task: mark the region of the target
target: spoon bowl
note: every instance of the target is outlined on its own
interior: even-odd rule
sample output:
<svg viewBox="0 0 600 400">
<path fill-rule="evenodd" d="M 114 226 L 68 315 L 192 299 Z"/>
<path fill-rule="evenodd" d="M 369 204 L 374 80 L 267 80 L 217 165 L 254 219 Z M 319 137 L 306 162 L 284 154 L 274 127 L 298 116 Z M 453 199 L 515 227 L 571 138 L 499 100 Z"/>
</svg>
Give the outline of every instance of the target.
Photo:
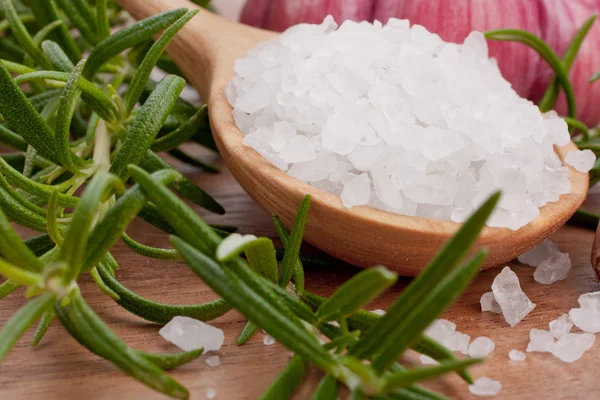
<svg viewBox="0 0 600 400">
<path fill-rule="evenodd" d="M 461 225 L 453 222 L 412 217 L 391 213 L 364 206 L 346 209 L 338 197 L 313 187 L 290 176 L 277 168 L 252 149 L 242 144 L 243 136 L 233 120 L 232 109 L 225 95 L 225 87 L 234 75 L 233 67 L 235 60 L 244 57 L 249 49 L 260 42 L 274 38 L 278 34 L 230 22 L 202 9 L 180 32 L 169 47 L 168 52 L 208 104 L 212 131 L 221 154 L 233 175 L 250 196 L 269 212 L 279 216 L 287 227 L 291 226 L 296 212 L 306 194 L 312 194 L 312 204 L 305 232 L 305 240 L 329 254 L 356 266 L 363 267 L 382 264 L 404 275 L 416 275 Z M 487 268 L 507 262 L 537 245 L 552 234 L 568 220 L 585 200 L 588 187 L 588 175 L 569 167 L 572 191 L 540 209 L 538 217 L 517 231 L 505 228 L 484 227 L 475 247 L 486 247 L 490 252 L 482 268 Z M 118 0 L 135 18 L 142 19 L 164 11 L 182 7 L 191 8 L 197 7 L 186 0 Z M 561 160 L 577 147 L 572 142 L 556 151 Z"/>
</svg>

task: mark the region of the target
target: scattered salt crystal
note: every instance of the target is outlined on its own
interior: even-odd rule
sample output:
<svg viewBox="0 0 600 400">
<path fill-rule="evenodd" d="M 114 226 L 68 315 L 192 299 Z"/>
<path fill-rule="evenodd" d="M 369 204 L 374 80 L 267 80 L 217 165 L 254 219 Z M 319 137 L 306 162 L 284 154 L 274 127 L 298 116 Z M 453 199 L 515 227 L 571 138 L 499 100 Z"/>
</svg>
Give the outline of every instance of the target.
<svg viewBox="0 0 600 400">
<path fill-rule="evenodd" d="M 563 361 L 569 363 L 577 360 L 588 350 L 592 347 L 595 341 L 595 336 L 590 333 L 568 333 L 560 338 L 552 348 L 552 354 Z"/>
<path fill-rule="evenodd" d="M 455 332 L 456 328 L 456 324 L 450 321 L 443 319 L 435 319 L 432 323 L 425 331 L 426 335 L 439 342 L 442 342 L 453 333 Z"/>
<path fill-rule="evenodd" d="M 526 358 L 526 353 L 520 351 L 515 349 L 511 349 L 508 354 L 510 359 L 510 360 L 520 362 L 524 361 Z"/>
<path fill-rule="evenodd" d="M 168 323 L 160 329 L 159 334 L 166 340 L 174 344 L 185 351 L 190 351 L 203 348 L 205 352 L 219 350 L 223 344 L 224 340 L 224 335 L 222 330 L 198 320 L 192 318 L 181 316 L 176 316 Z"/>
<path fill-rule="evenodd" d="M 206 390 L 206 398 L 209 399 L 215 399 L 216 397 L 216 391 L 214 388 L 210 387 L 209 386 Z"/>
<path fill-rule="evenodd" d="M 499 314 L 503 313 L 502 312 L 502 310 L 497 302 L 493 293 L 494 292 L 485 292 L 481 297 L 480 301 L 482 312 L 486 312 L 487 311 Z"/>
<path fill-rule="evenodd" d="M 600 310 L 592 308 L 574 308 L 569 311 L 569 316 L 573 323 L 580 329 L 585 332 L 594 333 L 600 332 Z"/>
<path fill-rule="evenodd" d="M 557 281 L 566 279 L 571 268 L 571 261 L 569 255 L 566 253 L 558 253 L 542 262 L 536 269 L 534 273 L 534 278 L 536 282 L 543 284 L 551 284 Z"/>
<path fill-rule="evenodd" d="M 205 359 L 205 363 L 209 366 L 212 367 L 218 367 L 220 364 L 220 360 L 219 356 L 215 356 L 217 355 L 213 356 L 210 356 Z"/>
<path fill-rule="evenodd" d="M 469 345 L 469 349 L 468 353 L 470 357 L 475 358 L 482 358 L 487 356 L 495 349 L 495 344 L 490 338 L 483 336 L 477 338 Z"/>
<path fill-rule="evenodd" d="M 388 24 L 346 21 L 339 27 L 329 15 L 321 25 L 302 24 L 289 29 L 276 39 L 259 44 L 233 66 L 236 74 L 225 90 L 228 101 L 233 105 L 233 116 L 244 137 L 243 144 L 253 148 L 272 164 L 296 178 L 339 197 L 346 207 L 365 205 L 405 215 L 463 222 L 494 190 L 501 189 L 505 194 L 487 225 L 519 229 L 538 216 L 539 208 L 570 191 L 569 171 L 554 153 L 553 145 L 563 145 L 569 142 L 568 126 L 554 111 L 542 114 L 533 103 L 520 98 L 501 74 L 495 61 L 488 58 L 488 46 L 482 32 L 471 32 L 462 45 L 447 42 L 418 24 L 411 27 L 408 21 L 390 19 Z M 568 153 L 567 159 L 581 169 L 590 168 L 594 155 L 587 152 Z M 471 179 L 462 179 L 467 173 Z"/>
<path fill-rule="evenodd" d="M 375 310 L 371 310 L 370 312 L 379 316 L 384 316 L 386 313 L 386 311 L 382 309 L 373 309 Z"/>
<path fill-rule="evenodd" d="M 552 335 L 553 336 L 558 339 L 563 336 L 569 333 L 574 325 L 570 318 L 568 314 L 563 314 L 558 318 L 554 320 L 549 323 L 549 330 Z"/>
<path fill-rule="evenodd" d="M 540 265 L 544 261 L 550 258 L 554 255 L 560 253 L 560 251 L 558 247 L 552 240 L 546 239 L 539 245 L 528 251 L 524 253 L 518 257 L 518 261 L 524 264 L 527 264 L 536 267 Z"/>
<path fill-rule="evenodd" d="M 598 292 L 593 292 L 587 293 L 580 295 L 580 296 L 578 300 L 579 303 L 581 308 L 590 308 L 595 309 L 600 311 L 600 291 Z"/>
<path fill-rule="evenodd" d="M 422 364 L 433 365 L 439 365 L 439 362 L 436 360 L 426 355 L 422 354 L 420 356 L 420 361 Z"/>
<path fill-rule="evenodd" d="M 340 328 L 340 326 L 339 322 L 335 321 L 333 321 L 329 323 L 331 325 L 337 328 Z"/>
<path fill-rule="evenodd" d="M 581 172 L 587 173 L 592 169 L 596 160 L 594 153 L 591 150 L 588 149 L 584 150 L 580 150 L 572 151 L 567 154 L 565 158 L 565 163 L 572 165 L 576 169 Z"/>
<path fill-rule="evenodd" d="M 534 328 L 530 332 L 530 341 L 526 350 L 528 352 L 551 352 L 555 342 L 554 338 L 549 331 L 542 330 Z"/>
<path fill-rule="evenodd" d="M 266 334 L 263 339 L 263 344 L 266 346 L 270 346 L 274 344 L 275 343 L 275 339 L 271 336 L 267 334 Z"/>
<path fill-rule="evenodd" d="M 477 396 L 495 396 L 500 392 L 502 388 L 502 384 L 498 381 L 486 377 L 482 377 L 475 380 L 474 384 L 469 386 L 469 391 L 473 394 Z"/>
<path fill-rule="evenodd" d="M 509 267 L 505 267 L 500 274 L 497 275 L 493 282 L 492 287 L 493 294 L 501 309 L 505 319 L 512 328 L 517 324 L 537 306 L 533 303 L 521 289 L 518 277 Z"/>
<path fill-rule="evenodd" d="M 456 331 L 453 332 L 442 341 L 441 342 L 445 347 L 452 351 L 459 351 L 464 354 L 469 354 L 469 349 L 470 335 Z"/>
</svg>

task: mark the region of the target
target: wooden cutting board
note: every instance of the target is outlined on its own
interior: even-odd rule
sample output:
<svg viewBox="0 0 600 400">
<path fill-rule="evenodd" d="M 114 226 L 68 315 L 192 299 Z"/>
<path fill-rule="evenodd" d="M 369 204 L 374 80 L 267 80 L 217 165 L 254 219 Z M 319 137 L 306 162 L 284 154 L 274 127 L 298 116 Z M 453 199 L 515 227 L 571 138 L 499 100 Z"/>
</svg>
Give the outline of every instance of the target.
<svg viewBox="0 0 600 400">
<path fill-rule="evenodd" d="M 457 329 L 474 337 L 486 335 L 496 342 L 496 348 L 484 364 L 470 369 L 475 377 L 486 376 L 502 381 L 503 389 L 496 399 L 584 399 L 597 398 L 600 385 L 595 368 L 600 365 L 600 340 L 579 360 L 571 364 L 564 363 L 547 353 L 528 353 L 526 361 L 519 363 L 508 360 L 508 353 L 511 349 L 526 350 L 530 328 L 548 329 L 549 322 L 577 305 L 577 298 L 582 293 L 600 290 L 600 284 L 595 282 L 589 260 L 594 232 L 566 225 L 553 238 L 562 250 L 569 253 L 573 262 L 573 268 L 567 280 L 549 286 L 537 284 L 533 279 L 533 269 L 514 262 L 509 265 L 519 275 L 523 289 L 537 305 L 536 309 L 514 328 L 510 328 L 500 315 L 480 312 L 479 298 L 490 286 L 499 269 L 482 272 L 467 293 L 443 316 L 457 324 Z M 38 348 L 32 349 L 29 344 L 33 333 L 32 328 L 7 357 L 0 372 L 0 399 L 158 399 L 164 397 L 123 374 L 109 363 L 90 353 L 68 336 L 60 324 L 54 323 Z M 225 344 L 219 352 L 221 366 L 210 368 L 202 358 L 172 372 L 172 376 L 190 389 L 192 399 L 204 399 L 207 387 L 215 388 L 218 400 L 256 399 L 268 386 L 290 359 L 290 351 L 277 344 L 268 347 L 263 344 L 263 334 L 259 332 L 244 346 L 236 346 L 234 342 L 246 321 L 238 312 L 231 312 L 212 323 L 225 330 Z M 168 262 L 145 259 L 134 254 L 120 242 L 113 252 L 122 267 L 116 275 L 127 286 L 141 295 L 165 303 L 192 304 L 214 299 L 216 295 L 181 262 Z M 269 215 L 255 205 L 226 170 L 217 176 L 192 171 L 191 177 L 221 202 L 227 210 L 226 216 L 208 216 L 209 222 L 237 225 L 242 232 L 275 237 Z M 126 312 L 98 290 L 87 276 L 81 284 L 83 294 L 93 308 L 115 332 L 133 347 L 147 351 L 168 352 L 178 350 L 158 336 L 159 327 L 144 321 Z M 319 269 L 307 268 L 307 288 L 315 293 L 327 295 L 358 271 L 355 267 L 335 261 L 329 266 Z M 469 394 L 466 384 L 455 376 L 446 376 L 427 385 L 450 397 L 464 399 L 477 398 Z M 168 246 L 166 235 L 137 220 L 127 232 L 143 243 L 155 246 Z M 18 291 L 0 302 L 0 324 L 4 324 L 24 301 L 23 291 Z M 317 369 L 311 369 L 307 379 L 296 395 L 296 399 L 309 399 L 321 376 Z M 387 308 L 409 280 L 405 279 L 368 308 Z M 592 209 L 600 209 L 600 205 L 594 207 L 593 198 L 588 201 Z M 316 249 L 306 248 L 305 253 L 316 253 Z M 409 361 L 417 359 L 414 354 L 408 356 Z"/>
</svg>

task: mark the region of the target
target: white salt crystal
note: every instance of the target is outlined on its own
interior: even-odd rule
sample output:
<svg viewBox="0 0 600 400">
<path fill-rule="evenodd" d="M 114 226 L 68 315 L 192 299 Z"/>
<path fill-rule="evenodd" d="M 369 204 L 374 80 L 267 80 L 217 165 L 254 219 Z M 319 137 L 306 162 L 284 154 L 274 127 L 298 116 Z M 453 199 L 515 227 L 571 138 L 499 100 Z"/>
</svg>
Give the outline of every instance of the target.
<svg viewBox="0 0 600 400">
<path fill-rule="evenodd" d="M 220 364 L 220 360 L 219 356 L 210 356 L 205 359 L 205 362 L 208 366 L 213 367 L 218 367 Z"/>
<path fill-rule="evenodd" d="M 505 195 L 487 224 L 517 230 L 539 216 L 539 208 L 571 190 L 568 171 L 554 152 L 553 145 L 565 145 L 570 139 L 567 124 L 553 111 L 542 115 L 534 104 L 519 97 L 501 74 L 494 59 L 489 59 L 487 43 L 481 32 L 471 32 L 462 44 L 447 43 L 420 25 L 409 26 L 408 20 L 389 19 L 388 24 L 346 21 L 340 28 L 330 15 L 320 25 L 302 24 L 292 27 L 277 38 L 257 45 L 233 65 L 236 75 L 226 87 L 225 94 L 233 109 L 233 117 L 244 137 L 243 144 L 254 149 L 276 167 L 296 178 L 341 198 L 345 206 L 365 205 L 400 214 L 462 222 L 495 190 L 502 189 Z M 567 154 L 567 159 L 581 169 L 588 169 L 594 161 L 592 153 L 587 151 Z M 463 179 L 468 172 L 470 181 Z"/>
<path fill-rule="evenodd" d="M 206 394 L 205 394 L 207 399 L 215 399 L 216 397 L 216 391 L 214 388 L 210 387 L 209 386 L 206 390 Z"/>
<path fill-rule="evenodd" d="M 533 328 L 530 332 L 530 341 L 526 350 L 528 352 L 551 352 L 555 342 L 554 338 L 549 331 L 541 330 Z"/>
<path fill-rule="evenodd" d="M 595 335 L 588 333 L 570 333 L 561 337 L 552 348 L 552 354 L 563 361 L 569 363 L 576 361 L 588 350 L 592 347 L 595 341 Z"/>
<path fill-rule="evenodd" d="M 580 295 L 579 299 L 578 300 L 579 303 L 581 308 L 591 308 L 600 311 L 600 291 L 598 292 L 593 292 L 587 293 Z"/>
<path fill-rule="evenodd" d="M 528 251 L 524 253 L 518 257 L 518 261 L 522 263 L 537 267 L 544 261 L 550 258 L 554 255 L 559 253 L 560 251 L 557 245 L 553 241 L 546 239 L 539 245 Z"/>
<path fill-rule="evenodd" d="M 270 346 L 274 344 L 275 343 L 275 339 L 271 336 L 267 334 L 266 334 L 263 339 L 263 344 L 266 346 Z"/>
<path fill-rule="evenodd" d="M 510 359 L 510 360 L 520 362 L 524 361 L 526 358 L 526 353 L 520 351 L 515 349 L 511 349 L 508 354 Z"/>
<path fill-rule="evenodd" d="M 574 325 L 570 318 L 568 314 L 563 314 L 558 318 L 554 320 L 549 323 L 549 330 L 552 335 L 557 339 L 569 333 Z"/>
<path fill-rule="evenodd" d="M 469 386 L 469 391 L 473 394 L 477 396 L 494 396 L 498 394 L 502 388 L 502 384 L 498 381 L 486 377 L 482 377 L 475 380 L 474 384 Z"/>
<path fill-rule="evenodd" d="M 369 201 L 371 181 L 368 174 L 363 174 L 356 176 L 346 183 L 343 190 L 342 189 L 341 198 L 344 206 L 349 207 L 364 205 Z"/>
<path fill-rule="evenodd" d="M 468 353 L 470 357 L 475 358 L 482 358 L 487 356 L 495 349 L 495 344 L 490 338 L 483 336 L 477 338 L 469 345 L 469 349 Z"/>
<path fill-rule="evenodd" d="M 584 150 L 580 150 L 572 151 L 567 154 L 565 158 L 565 163 L 572 165 L 576 169 L 581 172 L 587 173 L 592 169 L 596 160 L 594 153 L 591 150 L 588 149 Z"/>
<path fill-rule="evenodd" d="M 224 335 L 222 330 L 198 320 L 192 318 L 181 316 L 176 316 L 168 323 L 160 329 L 159 334 L 166 340 L 174 344 L 185 351 L 190 351 L 203 348 L 205 352 L 219 350 L 223 344 L 224 340 Z"/>
<path fill-rule="evenodd" d="M 494 292 L 485 292 L 481 297 L 480 302 L 482 310 L 482 312 L 486 312 L 487 311 L 499 314 L 503 313 L 502 312 L 502 310 L 497 302 L 493 293 Z"/>
<path fill-rule="evenodd" d="M 585 332 L 594 333 L 600 332 L 600 310 L 592 308 L 574 308 L 569 311 L 569 316 L 573 323 L 580 329 Z"/>
<path fill-rule="evenodd" d="M 542 262 L 536 269 L 534 273 L 534 278 L 536 282 L 543 284 L 551 284 L 557 281 L 566 279 L 571 268 L 571 261 L 569 255 L 565 253 L 559 253 L 554 255 L 550 258 Z"/>
<path fill-rule="evenodd" d="M 371 310 L 370 312 L 379 316 L 384 316 L 386 313 L 386 311 L 382 309 L 373 309 L 375 310 Z"/>
<path fill-rule="evenodd" d="M 443 319 L 435 319 L 432 323 L 425 331 L 426 336 L 427 335 L 438 342 L 442 342 L 448 337 L 456 331 L 456 324 L 450 321 Z"/>
<path fill-rule="evenodd" d="M 431 365 L 439 365 L 439 362 L 436 360 L 426 355 L 422 354 L 420 356 L 420 361 L 422 364 Z"/>
<path fill-rule="evenodd" d="M 535 308 L 535 304 L 531 302 L 527 296 L 522 290 L 520 286 L 518 277 L 509 267 L 505 267 L 500 274 L 497 275 L 492 284 L 492 290 L 496 300 L 502 310 L 505 319 L 512 328 Z"/>
<path fill-rule="evenodd" d="M 445 347 L 452 351 L 459 351 L 464 354 L 469 354 L 469 349 L 470 335 L 456 331 L 455 331 L 443 339 L 441 342 Z"/>
</svg>

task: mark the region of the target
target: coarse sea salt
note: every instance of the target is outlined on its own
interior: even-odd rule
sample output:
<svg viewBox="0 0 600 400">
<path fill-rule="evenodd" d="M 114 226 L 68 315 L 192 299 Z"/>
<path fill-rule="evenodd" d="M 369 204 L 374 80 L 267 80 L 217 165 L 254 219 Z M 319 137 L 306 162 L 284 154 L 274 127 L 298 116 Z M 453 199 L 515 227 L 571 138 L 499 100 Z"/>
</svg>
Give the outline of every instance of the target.
<svg viewBox="0 0 600 400">
<path fill-rule="evenodd" d="M 551 352 L 555 342 L 554 338 L 549 331 L 542 330 L 534 328 L 530 332 L 530 341 L 526 350 L 528 352 Z"/>
<path fill-rule="evenodd" d="M 505 319 L 512 328 L 517 324 L 536 307 L 530 300 L 521 288 L 518 277 L 509 267 L 505 267 L 495 278 L 492 285 L 492 290 L 495 298 L 501 309 Z"/>
<path fill-rule="evenodd" d="M 576 169 L 581 172 L 587 173 L 592 169 L 596 160 L 594 153 L 591 150 L 588 149 L 584 150 L 580 150 L 572 151 L 567 154 L 565 158 L 565 163 L 571 165 Z"/>
<path fill-rule="evenodd" d="M 542 243 L 518 257 L 518 261 L 524 264 L 536 267 L 540 265 L 543 262 L 555 255 L 560 253 L 558 246 L 552 240 L 546 239 Z"/>
<path fill-rule="evenodd" d="M 421 354 L 419 358 L 421 363 L 427 365 L 439 365 L 439 362 L 436 360 L 426 355 L 422 354 Z"/>
<path fill-rule="evenodd" d="M 174 344 L 183 350 L 190 351 L 203 348 L 205 352 L 219 350 L 223 344 L 224 340 L 224 334 L 222 330 L 198 320 L 189 317 L 177 316 L 159 330 L 159 334 L 166 340 Z"/>
<path fill-rule="evenodd" d="M 493 292 L 486 292 L 481 296 L 480 303 L 482 312 L 490 312 L 500 314 L 502 314 L 502 310 L 496 300 Z"/>
<path fill-rule="evenodd" d="M 206 390 L 205 397 L 208 399 L 215 399 L 216 397 L 216 391 L 214 388 L 210 387 L 209 386 Z"/>
<path fill-rule="evenodd" d="M 558 253 L 545 260 L 535 269 L 534 276 L 535 281 L 542 284 L 550 284 L 566 279 L 571 268 L 571 259 L 567 253 Z"/>
<path fill-rule="evenodd" d="M 568 314 L 563 314 L 558 318 L 554 320 L 549 323 L 549 330 L 552 335 L 553 336 L 558 339 L 563 336 L 569 333 L 574 325 Z"/>
<path fill-rule="evenodd" d="M 510 360 L 518 362 L 521 362 L 525 360 L 527 356 L 526 357 L 526 353 L 520 351 L 515 349 L 513 349 L 509 351 L 508 355 Z"/>
<path fill-rule="evenodd" d="M 330 16 L 320 25 L 300 24 L 289 29 L 277 38 L 257 45 L 233 65 L 236 75 L 225 90 L 233 110 L 233 116 L 244 137 L 243 143 L 253 148 L 275 166 L 296 178 L 339 197 L 347 207 L 364 205 L 405 215 L 462 222 L 495 190 L 501 189 L 504 194 L 487 225 L 518 229 L 538 216 L 540 207 L 571 191 L 568 168 L 562 165 L 552 146 L 568 144 L 570 137 L 566 123 L 553 111 L 544 114 L 530 101 L 520 98 L 501 74 L 495 61 L 488 58 L 488 48 L 482 33 L 472 32 L 462 44 L 447 43 L 417 24 L 410 27 L 408 21 L 390 19 L 388 24 L 346 21 L 339 27 Z M 587 155 L 571 155 L 577 167 L 589 162 Z"/>
<path fill-rule="evenodd" d="M 469 349 L 468 353 L 470 357 L 475 358 L 481 358 L 485 357 L 491 353 L 495 349 L 495 344 L 490 338 L 483 336 L 477 338 L 469 345 Z"/>
<path fill-rule="evenodd" d="M 571 363 L 581 358 L 584 353 L 592 347 L 595 341 L 595 335 L 588 333 L 569 333 L 559 338 L 552 348 L 552 354 L 564 362 Z"/>
<path fill-rule="evenodd" d="M 208 366 L 212 367 L 216 367 L 220 366 L 220 360 L 219 356 L 210 356 L 205 359 L 205 362 Z"/>
<path fill-rule="evenodd" d="M 469 348 L 470 337 L 469 335 L 456 330 L 456 324 L 450 321 L 443 319 L 435 319 L 432 323 L 425 331 L 425 334 L 442 344 L 451 351 L 459 351 L 464 354 L 468 354 Z"/>
<path fill-rule="evenodd" d="M 473 384 L 469 386 L 469 391 L 473 394 L 477 396 L 494 396 L 498 394 L 502 388 L 502 384 L 498 381 L 486 377 L 482 377 L 475 380 Z"/>
</svg>

